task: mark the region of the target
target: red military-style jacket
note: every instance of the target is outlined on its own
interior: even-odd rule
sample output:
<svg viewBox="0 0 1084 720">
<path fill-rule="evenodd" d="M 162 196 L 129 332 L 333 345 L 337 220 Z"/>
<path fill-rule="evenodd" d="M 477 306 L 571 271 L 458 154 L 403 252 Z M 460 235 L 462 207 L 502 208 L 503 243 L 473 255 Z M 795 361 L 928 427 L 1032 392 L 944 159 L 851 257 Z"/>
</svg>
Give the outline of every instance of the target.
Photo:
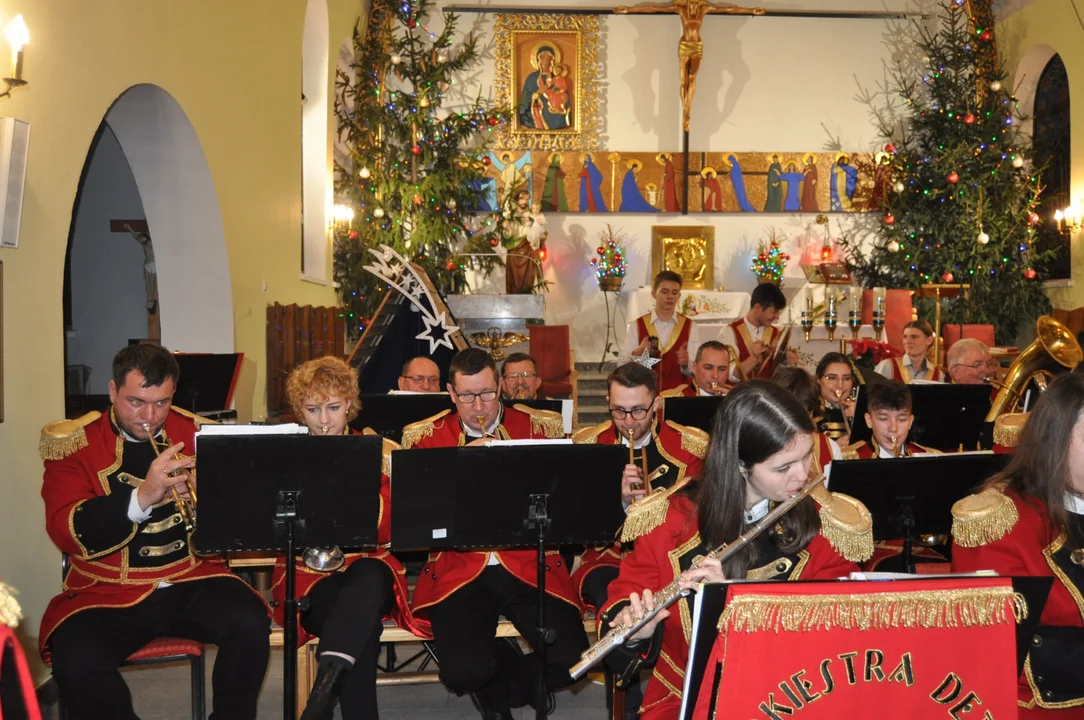
<svg viewBox="0 0 1084 720">
<path fill-rule="evenodd" d="M 706 550 L 699 534 L 695 504 L 683 492 L 673 496 L 664 524 L 636 541 L 635 546 L 621 564 L 619 577 L 610 584 L 607 602 L 599 616 L 599 632 L 606 633 L 609 621 L 627 604 L 630 593 L 661 589 L 690 567 L 694 556 L 705 554 Z M 867 556 L 871 536 L 868 512 L 857 500 L 832 494 L 833 504 L 837 499 L 851 507 L 850 514 L 865 517 L 862 524 L 845 525 L 822 512 L 822 522 L 832 523 L 831 537 L 848 536 L 848 554 L 853 554 L 859 545 L 868 549 L 849 559 L 826 539 L 824 529 L 803 549 L 791 555 L 783 555 L 763 534 L 754 541 L 761 552 L 760 562 L 766 563 L 747 572 L 747 578 L 763 580 L 824 580 L 847 576 L 859 569 L 855 562 Z M 649 649 L 632 658 L 628 672 L 635 671 L 644 659 L 657 656 L 652 676 L 645 690 L 640 712 L 643 720 L 670 720 L 679 714 L 691 629 L 691 598 L 684 598 L 670 608 L 671 616 L 662 622 L 661 642 L 657 633 Z M 634 652 L 622 649 L 616 662 L 623 663 Z"/>
<path fill-rule="evenodd" d="M 957 573 L 992 569 L 1002 576 L 1028 576 L 1053 577 L 1054 581 L 1018 683 L 1018 703 L 1021 708 L 1020 717 L 1043 717 L 1046 710 L 1062 710 L 1064 714 L 1050 713 L 1050 717 L 1084 717 L 1084 567 L 1074 562 L 1065 530 L 1053 527 L 1044 502 L 1037 498 L 1023 495 L 1012 489 L 990 488 L 958 501 L 953 508 L 953 568 Z M 1084 516 L 1069 513 L 1070 521 L 1084 526 Z M 1076 673 L 1066 684 L 1064 672 Z"/>
<path fill-rule="evenodd" d="M 754 341 L 750 335 L 744 319 L 740 319 L 729 324 L 734 334 L 737 346 L 735 349 L 738 355 L 738 364 L 747 360 L 752 356 L 751 346 Z M 768 357 L 760 368 L 749 375 L 750 379 L 759 378 L 771 380 L 776 368 L 776 363 L 774 357 Z M 762 341 L 769 349 L 773 347 L 778 335 L 781 331 L 769 324 L 764 329 Z"/>
<path fill-rule="evenodd" d="M 392 574 L 396 604 L 389 615 L 399 627 L 426 639 L 432 638 L 431 629 L 428 622 L 415 619 L 410 607 L 409 589 L 405 569 L 402 564 L 388 549 L 391 539 L 391 525 L 390 454 L 400 446 L 391 440 L 383 439 L 383 456 L 379 503 L 377 538 L 378 549 L 371 551 L 345 553 L 343 566 L 336 572 L 341 572 L 358 560 L 375 560 L 385 565 Z M 295 589 L 298 600 L 309 594 L 317 583 L 336 573 L 312 570 L 299 557 L 296 562 L 296 578 Z M 284 624 L 285 576 L 285 559 L 280 557 L 276 562 L 273 574 L 274 619 L 280 626 Z M 298 647 L 304 645 L 311 637 L 298 623 Z"/>
<path fill-rule="evenodd" d="M 648 453 L 648 475 L 652 473 L 662 464 L 668 465 L 670 470 L 655 480 L 651 489 L 680 487 L 689 480 L 700 477 L 703 459 L 706 455 L 709 440 L 707 434 L 701 430 L 684 426 L 668 421 L 661 423 L 656 418 L 651 427 L 652 441 L 646 446 L 636 451 L 637 463 L 641 464 L 644 451 Z M 589 573 L 601 567 L 620 567 L 623 549 L 619 542 L 608 546 L 586 549 L 581 558 L 581 564 L 571 576 L 584 611 L 596 611 L 583 597 L 583 585 Z M 621 442 L 612 421 L 608 420 L 598 425 L 582 429 L 573 435 L 574 442 L 581 444 L 594 444 L 615 445 Z M 615 483 L 621 483 L 620 476 L 610 479 Z"/>
<path fill-rule="evenodd" d="M 63 584 L 63 592 L 52 599 L 42 617 L 39 639 L 43 659 L 49 662 L 49 640 L 54 630 L 71 615 L 92 607 L 129 607 L 142 601 L 163 582 L 176 583 L 217 576 L 235 578 L 221 559 L 196 557 L 178 510 L 169 496 L 153 508 L 150 520 L 136 524 L 127 517 L 131 494 L 141 485 L 153 455 L 148 443 L 126 442 L 114 423 L 111 410 L 105 416 L 94 411 L 76 420 L 62 421 L 45 426 L 39 448 L 44 461 L 43 494 L 47 532 L 58 548 L 69 556 L 70 567 Z M 184 453 L 192 453 L 195 433 L 202 419 L 174 407 L 168 415 L 159 445 L 184 441 Z"/>
<path fill-rule="evenodd" d="M 450 550 L 431 553 L 415 587 L 412 605 L 415 616 L 424 621 L 430 607 L 437 604 L 478 577 L 487 566 L 491 552 Z M 564 438 L 563 421 L 558 413 L 519 406 L 504 407 L 494 434 L 500 439 Z M 472 440 L 465 433 L 458 413 L 444 411 L 429 419 L 409 425 L 403 431 L 402 449 L 416 449 L 463 446 Z M 492 552 L 503 566 L 516 577 L 533 587 L 537 587 L 537 556 L 535 551 L 526 549 L 508 550 L 496 549 Z M 578 607 L 568 569 L 556 550 L 547 552 L 546 593 Z"/>
<path fill-rule="evenodd" d="M 693 321 L 679 313 L 675 313 L 676 325 L 669 338 L 665 347 L 660 347 L 661 361 L 653 368 L 659 378 L 659 392 L 669 390 L 682 384 L 685 380 L 685 376 L 677 359 L 677 349 L 688 344 Z M 638 344 L 649 337 L 658 337 L 657 332 L 651 320 L 651 313 L 638 317 L 636 323 Z"/>
</svg>

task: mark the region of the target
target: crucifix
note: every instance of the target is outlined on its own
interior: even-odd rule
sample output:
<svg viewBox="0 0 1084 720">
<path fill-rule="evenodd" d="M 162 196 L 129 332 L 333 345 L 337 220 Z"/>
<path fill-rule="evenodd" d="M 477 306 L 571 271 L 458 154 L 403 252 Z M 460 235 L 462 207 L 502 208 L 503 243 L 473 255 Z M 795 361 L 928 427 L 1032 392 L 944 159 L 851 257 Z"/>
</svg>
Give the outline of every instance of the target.
<svg viewBox="0 0 1084 720">
<path fill-rule="evenodd" d="M 686 171 L 682 183 L 681 214 L 688 214 L 689 174 L 689 134 L 693 96 L 695 92 L 696 78 L 703 55 L 703 46 L 700 31 L 704 18 L 710 14 L 740 16 L 757 16 L 834 19 L 904 19 L 929 17 L 921 13 L 882 11 L 808 11 L 804 10 L 752 8 L 723 3 L 713 3 L 706 0 L 672 0 L 667 4 L 648 4 L 608 8 L 583 6 L 559 7 L 518 7 L 483 5 L 450 5 L 443 8 L 443 13 L 496 13 L 527 14 L 541 12 L 571 15 L 650 14 L 674 14 L 682 20 L 682 33 L 678 51 L 679 67 L 681 76 L 680 89 L 683 114 L 683 156 Z"/>
</svg>

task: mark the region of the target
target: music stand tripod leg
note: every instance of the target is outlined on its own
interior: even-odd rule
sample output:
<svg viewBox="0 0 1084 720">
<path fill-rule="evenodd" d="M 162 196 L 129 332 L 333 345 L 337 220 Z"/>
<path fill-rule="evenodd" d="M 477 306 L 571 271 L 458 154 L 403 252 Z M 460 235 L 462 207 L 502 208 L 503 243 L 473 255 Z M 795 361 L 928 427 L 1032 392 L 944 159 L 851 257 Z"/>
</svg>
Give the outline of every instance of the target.
<svg viewBox="0 0 1084 720">
<path fill-rule="evenodd" d="M 295 523 L 299 515 L 300 491 L 279 491 L 276 518 L 276 524 L 284 534 L 286 542 L 285 559 L 284 641 L 283 646 L 283 720 L 295 720 L 297 716 L 297 643 L 298 605 L 296 598 L 295 531 Z"/>
<path fill-rule="evenodd" d="M 546 589 L 546 535 L 550 522 L 548 515 L 548 494 L 532 494 L 529 499 L 528 518 L 523 522 L 528 529 L 537 531 L 537 584 L 538 612 L 537 643 L 534 649 L 537 668 L 535 694 L 535 720 L 544 720 L 547 716 L 547 691 L 546 687 L 547 661 L 546 646 L 555 641 L 555 632 L 547 627 L 545 617 Z"/>
</svg>

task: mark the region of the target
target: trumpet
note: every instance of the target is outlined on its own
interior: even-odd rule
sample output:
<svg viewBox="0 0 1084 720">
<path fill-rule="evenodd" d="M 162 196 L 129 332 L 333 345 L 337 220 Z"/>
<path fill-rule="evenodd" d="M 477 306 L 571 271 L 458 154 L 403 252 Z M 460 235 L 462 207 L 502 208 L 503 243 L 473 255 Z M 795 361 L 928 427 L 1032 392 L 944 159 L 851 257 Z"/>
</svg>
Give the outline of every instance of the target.
<svg viewBox="0 0 1084 720">
<path fill-rule="evenodd" d="M 690 590 L 682 588 L 680 576 L 654 595 L 654 607 L 629 626 L 621 622 L 582 654 L 580 661 L 568 671 L 575 681 L 584 676 L 588 670 L 620 646 L 644 627 L 663 610 L 689 594 Z M 706 555 L 693 558 L 692 567 L 699 567 L 706 558 L 725 560 L 751 542 L 766 529 L 773 527 L 778 520 L 824 482 L 825 476 L 821 475 L 809 483 L 797 494 L 780 504 L 752 527 L 731 543 L 722 545 L 712 550 Z"/>
<path fill-rule="evenodd" d="M 492 437 L 490 433 L 487 432 L 485 425 L 485 415 L 480 413 L 476 415 L 476 421 L 477 421 L 482 438 Z"/>
<path fill-rule="evenodd" d="M 187 532 L 193 532 L 196 527 L 196 493 L 195 488 L 190 477 L 185 480 L 188 496 L 182 498 L 175 485 L 170 487 L 172 499 L 184 523 Z M 140 425 L 147 434 L 150 443 L 156 457 L 160 457 L 161 450 L 156 439 L 151 435 L 151 427 L 149 423 L 144 423 Z M 168 474 L 172 477 L 177 476 L 185 472 L 184 470 L 176 470 Z"/>
<path fill-rule="evenodd" d="M 892 434 L 891 438 L 891 448 L 893 457 L 899 457 L 899 444 L 897 436 L 893 435 Z"/>
<path fill-rule="evenodd" d="M 842 391 L 837 389 L 833 391 L 837 398 L 837 402 L 839 406 L 843 420 L 847 436 L 849 437 L 852 431 L 851 424 L 846 412 L 846 409 L 843 404 L 843 400 Z M 857 388 L 853 387 L 851 391 L 848 395 L 848 399 L 852 401 L 856 400 L 857 394 Z"/>
</svg>

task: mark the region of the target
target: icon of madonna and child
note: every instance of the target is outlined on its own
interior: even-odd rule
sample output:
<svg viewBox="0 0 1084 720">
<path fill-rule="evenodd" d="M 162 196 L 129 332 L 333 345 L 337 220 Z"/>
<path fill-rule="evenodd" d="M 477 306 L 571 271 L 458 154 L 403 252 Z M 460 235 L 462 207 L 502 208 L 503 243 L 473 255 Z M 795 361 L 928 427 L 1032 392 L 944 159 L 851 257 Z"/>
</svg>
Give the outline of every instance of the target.
<svg viewBox="0 0 1084 720">
<path fill-rule="evenodd" d="M 562 61 L 562 51 L 558 43 L 544 38 L 532 47 L 529 57 L 533 71 L 524 78 L 517 105 L 517 119 L 519 128 L 541 130 L 560 130 L 574 127 L 574 115 L 572 78 L 568 64 Z"/>
</svg>

